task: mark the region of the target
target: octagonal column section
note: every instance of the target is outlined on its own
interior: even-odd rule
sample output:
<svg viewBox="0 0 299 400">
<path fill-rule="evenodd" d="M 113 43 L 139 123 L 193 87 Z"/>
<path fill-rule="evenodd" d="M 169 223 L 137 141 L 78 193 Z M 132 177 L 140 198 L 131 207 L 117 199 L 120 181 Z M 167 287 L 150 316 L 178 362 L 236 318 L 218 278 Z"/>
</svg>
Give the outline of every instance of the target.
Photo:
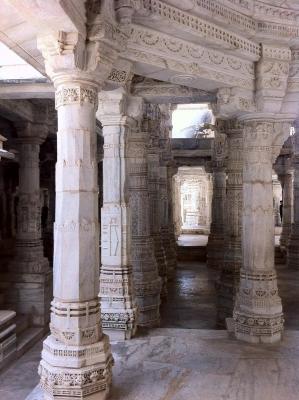
<svg viewBox="0 0 299 400">
<path fill-rule="evenodd" d="M 239 287 L 240 271 L 242 263 L 241 235 L 242 227 L 242 195 L 243 151 L 243 132 L 242 125 L 235 120 L 226 121 L 228 144 L 227 176 L 226 197 L 226 215 L 225 219 L 226 231 L 223 254 L 223 262 L 221 266 L 219 280 L 217 284 L 217 326 L 225 327 L 225 318 L 232 317 L 235 302 L 235 298 Z"/>
<path fill-rule="evenodd" d="M 128 183 L 129 174 L 128 169 L 128 144 L 132 121 L 126 114 L 127 99 L 123 88 L 112 92 L 101 92 L 98 115 L 103 127 L 104 145 L 103 174 L 103 206 L 101 212 L 101 248 L 100 293 L 102 316 L 102 326 L 111 337 L 119 339 L 129 339 L 135 334 L 137 321 L 137 312 L 133 287 L 133 281 L 131 259 L 131 212 L 129 204 Z"/>
<path fill-rule="evenodd" d="M 10 298 L 6 298 L 6 302 L 12 305 L 17 312 L 28 315 L 31 324 L 42 326 L 46 326 L 49 321 L 49 310 L 52 292 L 52 272 L 49 267 L 48 259 L 44 257 L 43 244 L 41 234 L 41 204 L 40 181 L 40 162 L 39 158 L 40 146 L 47 136 L 47 128 L 45 124 L 23 123 L 25 124 L 17 125 L 18 133 L 19 167 L 19 185 L 17 215 L 17 228 L 15 254 L 14 258 L 9 266 L 9 276 L 11 288 Z"/>
<path fill-rule="evenodd" d="M 63 80 L 55 81 L 56 89 L 55 99 L 58 116 L 56 182 L 56 207 L 54 231 L 54 298 L 51 309 L 50 335 L 44 342 L 39 372 L 41 379 L 40 383 L 44 391 L 45 398 L 53 399 L 64 398 L 104 399 L 110 387 L 112 360 L 108 337 L 102 334 L 98 294 L 99 290 L 99 254 L 98 198 L 95 117 L 98 101 L 98 88 L 87 80 L 65 76 Z"/>
<path fill-rule="evenodd" d="M 150 207 L 148 187 L 147 141 L 148 142 L 147 119 L 130 132 L 128 153 L 129 161 L 129 176 L 130 208 L 132 213 L 131 226 L 132 241 L 131 254 L 135 294 L 138 307 L 138 326 L 151 327 L 158 326 L 160 322 L 160 316 L 159 309 L 160 303 L 161 281 L 158 271 L 158 267 L 155 256 L 153 239 L 151 235 L 150 222 Z"/>
<path fill-rule="evenodd" d="M 146 114 L 143 123 L 147 125 L 148 139 L 148 151 L 147 155 L 148 165 L 148 181 L 150 208 L 150 230 L 154 243 L 155 256 L 158 266 L 159 275 L 162 281 L 162 285 L 161 296 L 162 298 L 167 296 L 167 262 L 162 241 L 161 228 L 161 210 L 160 203 L 161 199 L 160 194 L 160 153 L 159 140 L 161 116 L 159 106 L 154 104 L 146 104 Z"/>
<path fill-rule="evenodd" d="M 273 160 L 272 149 L 275 132 L 275 120 L 260 118 L 244 119 L 243 174 L 243 201 L 242 240 L 243 264 L 240 273 L 240 285 L 234 310 L 235 334 L 238 339 L 254 343 L 270 343 L 280 340 L 283 329 L 283 317 L 281 300 L 278 293 L 276 272 L 274 266 L 274 235 L 273 212 L 272 169 Z"/>
<path fill-rule="evenodd" d="M 218 120 L 217 130 L 215 136 L 213 154 L 213 184 L 212 207 L 212 218 L 207 247 L 207 266 L 213 268 L 220 269 L 223 259 L 223 253 L 225 233 L 225 220 L 226 198 L 226 158 L 227 146 L 226 135 L 224 132 L 224 121 Z"/>
</svg>

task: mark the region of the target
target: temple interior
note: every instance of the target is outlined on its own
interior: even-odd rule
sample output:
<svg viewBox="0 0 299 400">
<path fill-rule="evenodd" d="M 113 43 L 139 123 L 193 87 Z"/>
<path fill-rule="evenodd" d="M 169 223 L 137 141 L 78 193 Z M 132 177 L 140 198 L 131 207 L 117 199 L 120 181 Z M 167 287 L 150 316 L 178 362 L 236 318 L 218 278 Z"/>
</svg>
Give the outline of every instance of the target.
<svg viewBox="0 0 299 400">
<path fill-rule="evenodd" d="M 299 1 L 293 0 L 1 0 L 0 5 L 0 400 L 299 400 Z"/>
</svg>

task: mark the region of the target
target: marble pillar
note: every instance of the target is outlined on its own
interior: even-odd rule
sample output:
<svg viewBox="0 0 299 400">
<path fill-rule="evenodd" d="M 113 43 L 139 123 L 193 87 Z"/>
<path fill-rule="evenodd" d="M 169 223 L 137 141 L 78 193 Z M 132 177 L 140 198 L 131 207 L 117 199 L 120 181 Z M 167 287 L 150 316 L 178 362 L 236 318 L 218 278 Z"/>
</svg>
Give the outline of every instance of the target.
<svg viewBox="0 0 299 400">
<path fill-rule="evenodd" d="M 51 309 L 51 333 L 44 342 L 41 361 L 39 366 L 40 384 L 44 391 L 44 399 L 73 398 L 104 399 L 109 391 L 111 379 L 111 370 L 113 362 L 108 337 L 102 333 L 98 295 L 99 291 L 99 254 L 98 197 L 96 147 L 95 117 L 98 101 L 98 93 L 97 86 L 87 79 L 75 79 L 71 76 L 60 76 L 55 81 L 56 90 L 55 99 L 58 116 L 56 182 L 56 207 L 54 233 L 54 296 Z"/>
<path fill-rule="evenodd" d="M 224 231 L 225 223 L 224 225 L 225 207 L 226 185 L 226 171 L 222 168 L 215 167 L 213 171 L 213 185 L 212 208 L 212 218 L 209 237 L 207 247 L 207 267 L 213 268 L 220 269 L 223 261 L 223 256 L 224 238 L 225 236 Z"/>
<path fill-rule="evenodd" d="M 215 135 L 213 157 L 212 163 L 213 167 L 213 184 L 212 207 L 212 217 L 207 247 L 207 267 L 220 269 L 223 261 L 223 253 L 225 234 L 225 224 L 226 202 L 226 145 L 226 135 L 223 131 L 223 121 L 221 121 L 222 124 L 219 123 Z"/>
<path fill-rule="evenodd" d="M 240 284 L 234 311 L 235 331 L 237 339 L 253 343 L 271 343 L 280 340 L 282 335 L 284 318 L 283 317 L 281 300 L 278 293 L 276 272 L 274 266 L 274 235 L 273 212 L 272 169 L 273 160 L 272 149 L 272 144 L 274 133 L 275 123 L 272 119 L 266 120 L 262 117 L 258 119 L 245 119 L 243 151 L 243 208 L 242 231 L 242 243 L 243 261 L 240 273 Z"/>
<path fill-rule="evenodd" d="M 131 131 L 129 138 L 128 156 L 130 161 L 129 164 L 129 176 L 130 208 L 132 213 L 131 226 L 132 243 L 131 248 L 131 259 L 133 271 L 134 286 L 136 298 L 138 306 L 138 325 L 146 327 L 154 327 L 159 325 L 160 321 L 159 307 L 160 305 L 161 280 L 158 273 L 158 267 L 155 256 L 153 239 L 151 235 L 150 226 L 150 208 L 148 186 L 147 143 L 148 139 L 147 120 L 145 119 L 142 124 Z"/>
<path fill-rule="evenodd" d="M 137 324 L 137 311 L 133 286 L 133 282 L 131 258 L 131 212 L 129 204 L 128 189 L 127 183 L 129 176 L 128 142 L 132 124 L 131 118 L 126 115 L 126 107 L 127 97 L 123 88 L 112 92 L 100 93 L 99 110 L 97 114 L 102 124 L 104 141 L 103 178 L 103 204 L 101 212 L 101 257 L 100 280 L 100 295 L 103 328 L 110 337 L 117 339 L 129 339 L 135 335 Z"/>
<path fill-rule="evenodd" d="M 296 120 L 295 122 L 294 145 L 292 161 L 292 165 L 294 170 L 293 183 L 293 206 L 294 204 L 293 212 L 293 216 L 294 220 L 291 228 L 291 232 L 289 238 L 288 246 L 287 251 L 287 266 L 291 268 L 299 268 L 299 120 Z"/>
<path fill-rule="evenodd" d="M 221 327 L 225 327 L 225 318 L 232 317 L 235 302 L 235 298 L 239 287 L 240 271 L 242 264 L 241 233 L 242 229 L 242 184 L 243 162 L 243 133 L 242 126 L 236 121 L 227 121 L 228 149 L 227 172 L 226 207 L 225 230 L 225 238 L 223 252 L 223 262 L 221 266 L 219 280 L 217 283 L 217 325 Z"/>
<path fill-rule="evenodd" d="M 177 264 L 176 259 L 176 253 L 173 241 L 174 237 L 171 211 L 169 206 L 170 202 L 169 196 L 171 195 L 171 180 L 169 172 L 172 161 L 170 139 L 170 113 L 169 106 L 165 105 L 160 105 L 161 117 L 160 134 L 159 145 L 161 150 L 160 157 L 160 187 L 159 185 L 160 193 L 160 209 L 161 231 L 162 244 L 165 252 L 167 267 L 167 280 L 173 280 Z"/>
<path fill-rule="evenodd" d="M 17 225 L 16 242 L 14 258 L 9 265 L 9 276 L 5 280 L 10 282 L 11 290 L 6 294 L 5 303 L 11 308 L 15 309 L 18 313 L 27 315 L 31 324 L 46 327 L 49 321 L 49 314 L 50 302 L 52 294 L 52 272 L 50 269 L 48 259 L 44 257 L 41 227 L 40 174 L 39 159 L 40 145 L 47 136 L 47 130 L 45 125 L 41 124 L 26 123 L 18 126 L 19 174 L 18 207 L 17 205 Z"/>
<path fill-rule="evenodd" d="M 282 199 L 283 203 L 282 216 L 282 229 L 280 239 L 280 245 L 282 250 L 286 252 L 288 245 L 289 237 L 291 233 L 291 229 L 293 220 L 293 170 L 290 166 L 286 166 L 285 170 L 283 175 L 279 175 L 279 179 L 281 183 L 282 187 Z"/>
<path fill-rule="evenodd" d="M 167 296 L 167 262 L 162 241 L 161 228 L 160 201 L 159 178 L 160 180 L 160 149 L 159 144 L 160 124 L 161 118 L 159 106 L 154 104 L 146 104 L 146 115 L 144 119 L 144 123 L 147 127 L 148 137 L 148 151 L 147 155 L 148 165 L 148 181 L 150 208 L 150 230 L 154 243 L 155 256 L 158 266 L 159 275 L 162 281 L 162 285 L 161 296 L 162 298 Z"/>
</svg>

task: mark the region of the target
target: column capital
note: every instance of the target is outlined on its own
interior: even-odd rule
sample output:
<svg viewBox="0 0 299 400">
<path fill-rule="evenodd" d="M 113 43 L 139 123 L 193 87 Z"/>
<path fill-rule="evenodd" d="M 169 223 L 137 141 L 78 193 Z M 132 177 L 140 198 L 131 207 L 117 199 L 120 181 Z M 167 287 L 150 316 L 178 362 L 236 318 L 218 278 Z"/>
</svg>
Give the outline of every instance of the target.
<svg viewBox="0 0 299 400">
<path fill-rule="evenodd" d="M 107 15 L 107 7 L 102 7 L 106 9 L 94 10 L 89 10 L 89 21 L 93 21 L 87 23 L 87 39 L 78 32 L 70 32 L 60 31 L 38 37 L 37 46 L 42 53 L 45 60 L 45 65 L 47 73 L 53 81 L 56 87 L 63 83 L 83 80 L 94 86 L 101 87 L 109 75 L 114 64 L 118 57 L 120 51 L 124 49 L 128 38 L 127 27 L 120 25 L 109 15 Z"/>
<path fill-rule="evenodd" d="M 139 124 L 143 115 L 143 101 L 140 97 L 130 96 L 125 88 L 119 88 L 113 91 L 101 92 L 99 95 L 99 105 L 97 113 L 97 116 L 103 125 L 127 125 L 133 127 Z"/>
<path fill-rule="evenodd" d="M 22 122 L 20 123 L 16 123 L 14 124 L 17 130 L 18 136 L 17 143 L 24 144 L 28 143 L 29 144 L 42 144 L 47 137 L 48 135 L 48 128 L 47 124 L 42 123 Z"/>
</svg>

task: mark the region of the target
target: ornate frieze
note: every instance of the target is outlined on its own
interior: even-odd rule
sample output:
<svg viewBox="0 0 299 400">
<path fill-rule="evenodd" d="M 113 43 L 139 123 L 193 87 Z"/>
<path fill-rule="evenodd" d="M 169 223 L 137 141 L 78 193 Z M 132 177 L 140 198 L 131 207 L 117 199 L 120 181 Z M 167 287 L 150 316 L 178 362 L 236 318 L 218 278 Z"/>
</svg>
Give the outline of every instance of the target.
<svg viewBox="0 0 299 400">
<path fill-rule="evenodd" d="M 260 48 L 258 44 L 239 35 L 232 32 L 228 31 L 221 27 L 199 17 L 164 3 L 163 1 L 157 0 L 143 0 L 143 6 L 151 15 L 158 16 L 171 22 L 176 24 L 177 28 L 185 30 L 199 38 L 208 42 L 211 42 L 225 49 L 232 50 L 242 55 L 250 60 L 255 60 L 259 58 L 260 54 Z M 163 24 L 161 27 L 163 31 Z"/>
<path fill-rule="evenodd" d="M 254 85 L 254 74 L 253 63 L 234 56 L 225 54 L 219 51 L 188 42 L 184 40 L 140 26 L 133 25 L 128 43 L 128 50 L 122 55 L 127 58 L 138 61 L 144 61 L 148 63 L 175 71 L 181 75 L 185 74 L 185 79 L 176 80 L 174 83 L 183 85 L 196 87 L 196 76 L 201 75 L 209 79 L 222 81 L 230 85 L 232 81 L 232 75 L 236 86 L 252 89 Z M 186 80 L 188 75 L 189 82 Z M 147 53 L 151 54 L 150 58 Z"/>
</svg>

